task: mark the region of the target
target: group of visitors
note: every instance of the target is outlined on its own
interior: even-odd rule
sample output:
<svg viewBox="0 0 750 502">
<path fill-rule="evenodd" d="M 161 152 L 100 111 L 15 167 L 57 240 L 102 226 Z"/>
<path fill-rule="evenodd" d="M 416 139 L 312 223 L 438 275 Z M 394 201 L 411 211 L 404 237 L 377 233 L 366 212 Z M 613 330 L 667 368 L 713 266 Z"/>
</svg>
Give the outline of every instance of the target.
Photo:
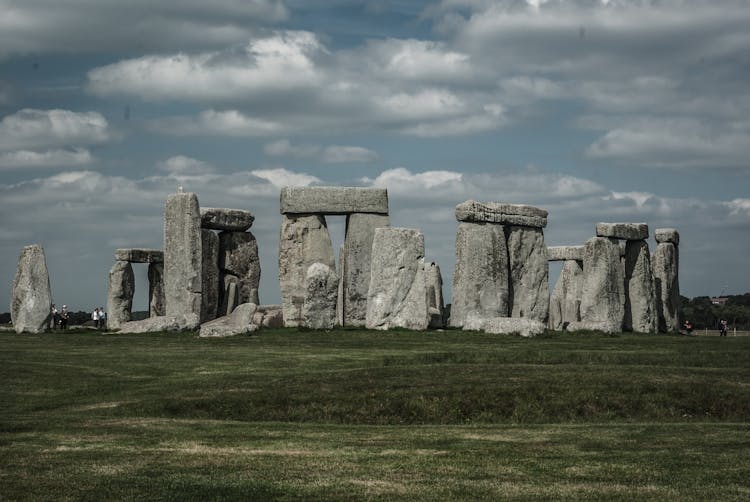
<svg viewBox="0 0 750 502">
<path fill-rule="evenodd" d="M 97 307 L 92 313 L 91 317 L 94 322 L 95 327 L 98 329 L 106 329 L 106 314 L 105 310 L 101 307 Z"/>
<path fill-rule="evenodd" d="M 726 319 L 720 319 L 718 324 L 719 328 L 719 336 L 727 337 L 728 327 L 728 323 Z M 693 325 L 691 321 L 685 319 L 683 326 L 687 335 L 693 335 Z"/>
<path fill-rule="evenodd" d="M 69 313 L 66 305 L 63 305 L 59 312 L 54 303 L 51 307 L 50 320 L 50 329 L 60 329 L 62 330 L 67 329 L 68 325 Z"/>
</svg>

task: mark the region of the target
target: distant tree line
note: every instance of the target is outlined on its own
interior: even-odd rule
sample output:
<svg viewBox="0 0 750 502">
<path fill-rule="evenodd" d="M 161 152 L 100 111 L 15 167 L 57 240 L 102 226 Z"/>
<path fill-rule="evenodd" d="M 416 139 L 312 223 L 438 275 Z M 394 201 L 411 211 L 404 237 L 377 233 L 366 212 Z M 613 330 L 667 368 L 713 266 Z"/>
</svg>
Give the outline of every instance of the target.
<svg viewBox="0 0 750 502">
<path fill-rule="evenodd" d="M 709 296 L 701 296 L 690 299 L 686 297 L 681 297 L 681 320 L 691 320 L 695 329 L 718 329 L 719 320 L 724 319 L 729 323 L 730 329 L 735 328 L 739 330 L 750 330 L 750 292 L 740 295 L 728 295 L 726 304 L 720 305 L 713 305 Z"/>
</svg>

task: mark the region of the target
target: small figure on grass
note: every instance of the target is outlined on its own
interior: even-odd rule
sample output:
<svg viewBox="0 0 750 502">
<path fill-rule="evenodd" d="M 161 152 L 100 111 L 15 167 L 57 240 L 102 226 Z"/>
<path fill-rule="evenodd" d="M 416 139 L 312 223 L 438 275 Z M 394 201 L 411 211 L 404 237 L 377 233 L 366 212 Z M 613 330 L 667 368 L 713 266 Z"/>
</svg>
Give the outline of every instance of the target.
<svg viewBox="0 0 750 502">
<path fill-rule="evenodd" d="M 693 332 L 693 325 L 691 321 L 687 320 L 685 320 L 684 324 L 684 328 L 687 336 L 692 336 Z"/>
<path fill-rule="evenodd" d="M 63 305 L 59 315 L 60 315 L 60 329 L 64 330 L 67 329 L 68 323 L 69 314 L 66 305 Z"/>
<path fill-rule="evenodd" d="M 721 319 L 719 323 L 720 335 L 718 336 L 727 336 L 728 324 L 726 320 L 725 319 Z"/>
</svg>

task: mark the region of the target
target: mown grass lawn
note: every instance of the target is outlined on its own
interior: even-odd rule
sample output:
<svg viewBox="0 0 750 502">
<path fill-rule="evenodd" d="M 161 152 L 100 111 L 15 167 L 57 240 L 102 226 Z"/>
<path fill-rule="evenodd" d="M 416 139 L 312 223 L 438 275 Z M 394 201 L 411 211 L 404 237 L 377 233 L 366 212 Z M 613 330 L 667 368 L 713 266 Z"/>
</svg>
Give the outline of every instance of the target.
<svg viewBox="0 0 750 502">
<path fill-rule="evenodd" d="M 750 337 L 691 337 L 642 335 L 550 334 L 532 339 L 455 331 L 427 332 L 339 330 L 328 333 L 287 329 L 263 331 L 257 336 L 210 340 L 187 334 L 107 335 L 92 332 L 38 335 L 0 334 L 0 500 L 87 499 L 219 500 L 224 499 L 557 499 L 750 500 Z"/>
</svg>

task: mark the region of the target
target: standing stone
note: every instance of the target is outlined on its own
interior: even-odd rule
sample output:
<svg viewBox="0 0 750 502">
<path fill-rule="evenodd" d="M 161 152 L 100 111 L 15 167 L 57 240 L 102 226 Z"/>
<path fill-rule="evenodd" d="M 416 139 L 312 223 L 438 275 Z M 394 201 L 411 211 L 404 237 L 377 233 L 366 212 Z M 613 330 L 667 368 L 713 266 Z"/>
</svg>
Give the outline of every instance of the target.
<svg viewBox="0 0 750 502">
<path fill-rule="evenodd" d="M 149 317 L 165 316 L 164 284 L 163 280 L 164 270 L 163 263 L 159 262 L 151 262 L 148 267 L 149 293 Z"/>
<path fill-rule="evenodd" d="M 572 322 L 576 322 L 580 321 L 580 310 L 583 282 L 583 271 L 582 262 L 574 260 L 566 260 L 563 265 L 562 271 L 553 291 L 550 299 L 549 328 L 553 330 L 562 331 Z"/>
<path fill-rule="evenodd" d="M 583 329 L 589 329 L 598 330 L 610 333 L 621 332 L 623 325 L 625 300 L 624 272 L 620 259 L 620 250 L 617 240 L 603 237 L 593 237 L 587 241 L 585 245 L 583 262 L 584 280 L 580 311 L 581 323 L 572 323 L 568 326 L 568 330 Z"/>
<path fill-rule="evenodd" d="M 229 273 L 239 278 L 238 287 L 239 303 L 250 303 L 259 304 L 259 285 L 261 272 L 257 240 L 251 232 L 232 232 L 226 231 L 219 234 L 219 268 L 225 273 Z"/>
<path fill-rule="evenodd" d="M 202 255 L 202 285 L 201 323 L 215 319 L 217 315 L 219 299 L 219 283 L 220 279 L 219 264 L 219 236 L 211 230 L 201 229 Z"/>
<path fill-rule="evenodd" d="M 367 301 L 370 279 L 372 243 L 376 228 L 389 226 L 389 215 L 358 213 L 347 215 L 343 262 L 340 259 L 340 267 L 343 283 L 343 326 L 364 326 L 366 322 L 367 306 Z"/>
<path fill-rule="evenodd" d="M 521 226 L 508 226 L 507 231 L 507 242 L 510 279 L 510 293 L 511 317 L 520 318 L 527 318 L 546 323 L 548 319 L 549 309 L 549 271 L 546 246 L 542 229 L 538 228 Z"/>
<path fill-rule="evenodd" d="M 235 308 L 235 307 L 239 305 L 239 278 L 231 274 L 222 273 L 220 280 L 220 302 L 217 314 L 218 317 L 220 317 L 231 314 Z"/>
<path fill-rule="evenodd" d="M 337 297 L 336 313 L 338 326 L 344 326 L 344 275 L 345 271 L 344 264 L 344 257 L 345 247 L 343 243 L 340 246 L 338 258 L 339 270 L 339 281 Z"/>
<path fill-rule="evenodd" d="M 305 281 L 307 270 L 313 263 L 320 262 L 335 270 L 335 262 L 332 245 L 324 216 L 320 215 L 294 214 L 284 214 L 282 220 L 279 248 L 279 277 L 282 300 L 282 308 L 285 326 L 290 327 L 298 326 L 302 321 L 302 309 L 306 292 Z"/>
<path fill-rule="evenodd" d="M 375 236 L 373 241 L 371 273 L 367 307 L 366 326 L 370 329 L 388 329 L 394 327 L 400 327 L 415 330 L 425 330 L 429 324 L 428 303 L 424 272 L 424 237 L 420 231 L 412 229 L 384 227 L 375 230 Z"/>
<path fill-rule="evenodd" d="M 165 315 L 183 319 L 186 324 L 196 327 L 199 323 L 202 300 L 202 254 L 201 221 L 199 203 L 196 194 L 179 192 L 168 196 L 165 207 L 164 224 L 164 273 L 165 295 Z"/>
<path fill-rule="evenodd" d="M 31 333 L 42 333 L 48 327 L 51 308 L 51 289 L 44 251 L 42 247 L 36 244 L 24 247 L 19 257 L 17 269 L 12 288 L 10 309 L 13 326 L 16 333 L 26 332 Z"/>
<path fill-rule="evenodd" d="M 339 284 L 339 277 L 333 269 L 322 263 L 314 263 L 307 270 L 305 281 L 306 293 L 302 311 L 303 325 L 308 328 L 315 329 L 331 329 L 337 324 L 336 312 Z"/>
<path fill-rule="evenodd" d="M 130 262 L 122 261 L 117 261 L 110 270 L 109 275 L 107 306 L 107 327 L 110 329 L 119 329 L 121 325 L 131 320 L 131 313 L 135 284 L 133 269 Z"/>
<path fill-rule="evenodd" d="M 429 327 L 435 329 L 444 327 L 444 302 L 442 290 L 443 283 L 440 268 L 436 263 L 432 262 L 425 265 L 425 277 L 430 318 Z"/>
<path fill-rule="evenodd" d="M 503 226 L 498 224 L 461 222 L 458 226 L 456 236 L 456 259 L 453 277 L 450 327 L 462 327 L 466 316 L 473 312 L 486 317 L 498 317 L 509 316 L 509 286 L 508 255 Z"/>
<path fill-rule="evenodd" d="M 657 302 L 658 328 L 659 332 L 678 332 L 680 327 L 678 314 L 679 302 L 679 253 L 677 244 L 668 241 L 658 243 L 652 258 L 652 265 L 654 280 L 655 295 Z M 660 234 L 657 229 L 657 242 Z M 679 236 L 674 240 L 679 240 Z"/>
<path fill-rule="evenodd" d="M 655 333 L 657 324 L 656 303 L 648 244 L 643 240 L 628 240 L 626 245 L 625 264 L 625 282 L 626 296 L 624 324 L 624 330 L 645 333 Z"/>
</svg>

